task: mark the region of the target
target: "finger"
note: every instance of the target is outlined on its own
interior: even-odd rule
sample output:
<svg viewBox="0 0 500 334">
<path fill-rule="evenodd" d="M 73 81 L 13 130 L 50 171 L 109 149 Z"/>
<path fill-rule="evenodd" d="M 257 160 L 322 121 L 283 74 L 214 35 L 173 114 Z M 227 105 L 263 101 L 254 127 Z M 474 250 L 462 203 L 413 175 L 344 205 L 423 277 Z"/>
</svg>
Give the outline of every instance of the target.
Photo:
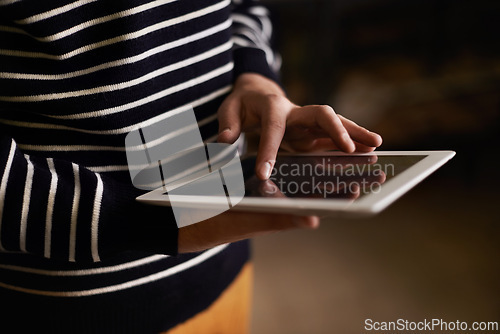
<svg viewBox="0 0 500 334">
<path fill-rule="evenodd" d="M 225 243 L 233 242 L 275 232 L 299 228 L 312 229 L 318 228 L 320 222 L 319 217 L 313 216 L 298 216 L 286 214 L 255 213 L 251 212 L 237 212 L 230 210 L 221 214 L 201 222 L 184 227 L 179 229 L 179 238 L 178 249 L 179 253 L 183 253 L 201 251 Z"/>
<path fill-rule="evenodd" d="M 297 140 L 290 142 L 284 142 L 281 147 L 291 152 L 321 152 L 333 150 L 337 150 L 338 148 L 329 137 L 327 138 L 306 138 L 301 140 Z"/>
<path fill-rule="evenodd" d="M 373 152 L 376 148 L 376 146 L 368 146 L 363 144 L 356 141 L 354 141 L 356 148 L 356 150 L 354 151 L 361 153 L 368 153 Z"/>
<path fill-rule="evenodd" d="M 310 139 L 306 139 L 299 141 L 291 142 L 281 146 L 291 152 L 321 152 L 334 150 L 338 150 L 337 145 L 329 138 L 322 138 Z M 355 152 L 362 153 L 368 153 L 372 152 L 377 148 L 374 146 L 368 146 L 358 142 L 354 141 L 355 147 Z"/>
<path fill-rule="evenodd" d="M 379 147 L 382 143 L 382 137 L 376 133 L 372 132 L 350 120 L 340 115 L 338 116 L 342 123 L 349 133 L 351 137 L 355 141 L 366 146 Z"/>
<path fill-rule="evenodd" d="M 335 144 L 337 148 L 345 152 L 350 153 L 355 150 L 355 145 L 348 132 L 345 128 L 339 117 L 331 107 L 326 105 L 309 105 L 311 106 L 298 107 L 293 110 L 294 116 L 299 115 L 299 124 L 313 128 L 313 127 L 322 128 Z"/>
<path fill-rule="evenodd" d="M 257 154 L 256 165 L 256 175 L 262 180 L 267 180 L 271 173 L 275 163 L 277 154 L 285 132 L 286 126 L 286 119 L 287 109 L 286 101 L 282 98 L 278 96 L 271 96 L 269 99 L 268 107 L 266 111 L 262 112 L 261 117 L 261 129 L 260 140 Z"/>
<path fill-rule="evenodd" d="M 236 98 L 227 98 L 222 104 L 219 108 L 217 114 L 218 116 L 219 128 L 217 141 L 221 143 L 226 143 L 230 144 L 234 143 L 239 136 L 241 132 L 241 104 L 240 99 Z"/>
<path fill-rule="evenodd" d="M 286 197 L 275 183 L 268 179 L 269 180 L 262 181 L 259 185 L 259 193 L 264 197 L 287 198 Z"/>
<path fill-rule="evenodd" d="M 318 138 L 313 141 L 308 149 L 310 152 L 335 150 L 339 148 L 334 144 L 330 138 Z"/>
</svg>

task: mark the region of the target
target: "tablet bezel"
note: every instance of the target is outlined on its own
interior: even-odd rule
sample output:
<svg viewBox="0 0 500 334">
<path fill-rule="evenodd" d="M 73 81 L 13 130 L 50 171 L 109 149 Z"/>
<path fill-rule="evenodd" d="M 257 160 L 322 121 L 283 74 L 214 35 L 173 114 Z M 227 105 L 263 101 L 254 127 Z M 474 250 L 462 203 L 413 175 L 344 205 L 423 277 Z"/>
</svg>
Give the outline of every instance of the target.
<svg viewBox="0 0 500 334">
<path fill-rule="evenodd" d="M 366 194 L 354 201 L 346 199 L 326 199 L 322 198 L 316 199 L 297 198 L 245 197 L 230 210 L 258 212 L 281 213 L 289 213 L 303 215 L 338 216 L 364 217 L 374 215 L 382 211 L 451 159 L 457 153 L 449 150 L 441 151 L 377 151 L 370 153 L 354 153 L 350 154 L 336 151 L 297 154 L 293 153 L 280 153 L 280 155 L 293 156 L 364 156 L 368 155 L 389 156 L 424 156 L 424 158 L 388 180 L 384 183 L 378 192 Z M 167 191 L 161 187 L 138 197 L 137 200 L 147 204 L 169 206 L 168 195 L 163 194 Z M 205 207 L 209 208 L 214 204 L 227 201 L 225 197 L 220 199 L 212 197 L 186 196 L 185 200 L 186 206 L 196 205 L 199 209 Z M 242 160 L 250 156 L 245 154 Z M 178 197 L 175 205 L 179 205 Z"/>
</svg>

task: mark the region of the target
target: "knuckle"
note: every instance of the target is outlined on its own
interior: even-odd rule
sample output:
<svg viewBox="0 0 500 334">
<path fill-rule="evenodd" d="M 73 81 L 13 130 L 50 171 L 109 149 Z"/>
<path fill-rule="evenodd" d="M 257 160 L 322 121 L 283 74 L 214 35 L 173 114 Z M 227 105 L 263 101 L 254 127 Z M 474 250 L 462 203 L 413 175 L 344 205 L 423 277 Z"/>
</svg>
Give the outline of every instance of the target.
<svg viewBox="0 0 500 334">
<path fill-rule="evenodd" d="M 336 114 L 334 110 L 331 106 L 327 105 L 318 105 L 318 111 L 322 112 L 323 113 L 334 115 Z"/>
<path fill-rule="evenodd" d="M 287 100 L 285 97 L 278 94 L 274 94 L 273 93 L 265 95 L 268 102 L 271 106 L 280 106 L 284 104 Z"/>
<path fill-rule="evenodd" d="M 279 119 L 269 119 L 266 123 L 266 127 L 271 130 L 279 132 L 284 132 L 285 130 L 286 125 L 285 122 L 284 122 Z"/>
</svg>

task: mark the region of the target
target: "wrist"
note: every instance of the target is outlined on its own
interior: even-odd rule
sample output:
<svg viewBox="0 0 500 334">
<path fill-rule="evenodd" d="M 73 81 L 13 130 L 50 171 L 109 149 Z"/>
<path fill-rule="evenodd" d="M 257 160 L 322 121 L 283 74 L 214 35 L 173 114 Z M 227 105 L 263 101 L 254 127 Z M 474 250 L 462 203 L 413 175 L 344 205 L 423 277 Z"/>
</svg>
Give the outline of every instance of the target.
<svg viewBox="0 0 500 334">
<path fill-rule="evenodd" d="M 234 90 L 244 89 L 242 90 L 254 90 L 261 91 L 267 94 L 274 94 L 282 96 L 286 96 L 284 90 L 274 81 L 260 74 L 248 72 L 249 73 L 243 73 L 238 76 L 235 82 Z"/>
</svg>

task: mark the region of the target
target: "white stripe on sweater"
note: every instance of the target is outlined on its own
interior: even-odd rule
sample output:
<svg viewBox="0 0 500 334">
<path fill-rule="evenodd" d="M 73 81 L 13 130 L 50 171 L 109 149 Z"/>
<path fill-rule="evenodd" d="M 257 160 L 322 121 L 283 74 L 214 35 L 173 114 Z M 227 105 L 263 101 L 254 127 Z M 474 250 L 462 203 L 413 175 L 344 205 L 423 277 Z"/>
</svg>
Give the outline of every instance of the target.
<svg viewBox="0 0 500 334">
<path fill-rule="evenodd" d="M 234 65 L 232 62 L 215 69 L 198 77 L 189 80 L 174 86 L 165 89 L 141 99 L 122 105 L 95 111 L 71 115 L 66 116 L 71 119 L 76 119 L 100 117 L 109 115 L 136 108 L 163 98 L 175 93 L 198 85 L 208 81 L 229 72 L 233 69 Z M 149 124 L 154 124 L 154 121 L 150 120 Z M 141 124 L 142 127 L 147 125 Z M 129 130 L 122 132 L 122 133 L 130 131 Z"/>
<path fill-rule="evenodd" d="M 259 6 L 257 7 L 253 7 L 249 9 L 249 13 L 253 14 L 260 22 L 262 26 L 262 32 L 269 40 L 272 36 L 273 29 L 271 20 L 269 18 L 269 11 L 264 7 Z"/>
<path fill-rule="evenodd" d="M 99 173 L 108 172 L 112 172 L 129 171 L 130 167 L 129 165 L 107 165 L 105 166 L 91 166 L 85 167 L 88 169 L 93 172 Z M 216 142 L 218 135 L 219 134 L 215 134 L 217 135 L 212 136 L 205 140 L 204 139 L 204 143 L 211 143 Z M 132 166 L 139 169 L 144 168 L 149 166 L 147 165 L 143 165 L 145 166 Z"/>
<path fill-rule="evenodd" d="M 168 20 L 160 22 L 139 30 L 122 35 L 87 45 L 75 49 L 64 54 L 55 55 L 39 52 L 32 52 L 16 50 L 0 49 L 0 55 L 20 57 L 60 60 L 68 59 L 73 57 L 95 49 L 114 44 L 130 40 L 136 39 L 156 31 L 161 30 L 174 25 L 192 20 L 214 12 L 226 7 L 230 4 L 230 0 L 223 0 L 223 1 L 199 10 Z"/>
<path fill-rule="evenodd" d="M 5 167 L 3 173 L 2 179 L 0 183 L 0 251 L 5 251 L 1 241 L 1 237 L 3 214 L 7 185 L 9 179 L 10 171 L 12 166 L 14 155 L 16 148 L 16 143 L 12 139 L 9 153 Z"/>
<path fill-rule="evenodd" d="M 41 129 L 64 130 L 101 135 L 108 134 L 122 134 L 127 133 L 138 127 L 145 127 L 158 122 L 168 117 L 167 112 L 142 122 L 117 129 L 99 130 L 93 130 L 83 129 L 62 125 L 19 121 L 4 119 L 0 119 L 0 123 L 12 126 Z M 182 87 L 174 86 L 137 101 L 118 107 L 106 109 L 106 113 L 100 115 L 93 112 L 90 116 L 97 117 L 119 112 L 140 106 L 159 99 L 173 93 L 172 88 L 176 88 L 176 90 L 182 90 Z M 175 110 L 183 110 L 189 107 L 195 107 L 228 93 L 233 86 L 229 85 L 213 92 L 199 99 L 178 108 L 174 109 L 168 112 L 175 112 Z M 232 64 L 227 65 L 208 73 L 200 78 L 206 81 L 218 75 L 229 72 L 234 65 Z M 193 85 L 202 83 L 193 79 L 188 82 Z"/>
<path fill-rule="evenodd" d="M 46 214 L 45 228 L 44 257 L 50 258 L 51 254 L 51 247 L 52 225 L 53 215 L 55 202 L 55 198 L 57 190 L 58 175 L 56 174 L 54 163 L 52 158 L 47 158 L 47 162 L 51 177 L 50 187 L 48 195 L 48 200 Z"/>
<path fill-rule="evenodd" d="M 79 170 L 79 165 L 72 163 L 74 178 L 74 193 L 72 205 L 71 218 L 70 232 L 69 241 L 69 255 L 68 259 L 71 263 L 75 261 L 76 247 L 76 229 L 78 220 L 79 202 L 80 200 L 81 188 Z"/>
<path fill-rule="evenodd" d="M 74 270 L 52 270 L 33 268 L 7 264 L 0 264 L 0 269 L 8 270 L 38 275 L 62 277 L 81 276 L 86 276 L 113 273 L 125 270 L 133 269 L 133 268 L 152 263 L 170 256 L 166 255 L 161 255 L 157 254 L 133 261 L 111 266 L 95 268 Z"/>
<path fill-rule="evenodd" d="M 77 297 L 97 295 L 119 291 L 136 287 L 163 279 L 194 267 L 199 264 L 216 255 L 226 248 L 229 244 L 224 244 L 206 251 L 192 259 L 160 272 L 119 284 L 111 285 L 105 287 L 76 291 L 55 291 L 34 289 L 22 287 L 6 283 L 0 282 L 0 287 L 23 292 L 40 295 L 56 297 Z"/>
<path fill-rule="evenodd" d="M 103 23 L 122 18 L 130 16 L 173 2 L 178 0 L 158 0 L 148 3 L 129 9 L 125 10 L 115 13 L 90 20 L 76 25 L 70 28 L 48 36 L 43 37 L 39 37 L 33 36 L 29 33 L 28 35 L 37 40 L 43 42 L 50 42 L 62 39 L 83 30 Z M 18 23 L 33 23 L 31 22 L 27 22 L 26 20 L 22 20 L 23 22 L 15 21 Z"/>
<path fill-rule="evenodd" d="M 142 76 L 132 80 L 108 85 L 100 86 L 82 90 L 37 95 L 19 96 L 0 96 L 0 101 L 15 102 L 27 102 L 54 101 L 60 99 L 79 97 L 81 96 L 111 92 L 128 88 L 145 83 L 153 79 L 166 74 L 208 59 L 216 56 L 226 51 L 230 50 L 232 46 L 232 42 L 227 42 L 210 50 L 195 56 L 150 72 Z M 65 119 L 78 119 L 78 115 L 68 115 L 64 116 L 50 116 L 54 118 Z M 85 118 L 84 116 L 80 116 L 81 118 Z"/>
<path fill-rule="evenodd" d="M 91 224 L 91 247 L 92 257 L 94 262 L 99 262 L 100 260 L 98 246 L 98 241 L 99 243 L 98 237 L 99 219 L 103 193 L 103 182 L 100 175 L 96 174 L 97 179 L 97 183 L 96 194 L 95 193 L 93 212 Z"/>
<path fill-rule="evenodd" d="M 31 194 L 33 178 L 34 171 L 34 167 L 28 155 L 24 155 L 27 162 L 27 172 L 24 190 L 23 202 L 21 218 L 20 227 L 20 238 L 19 243 L 21 251 L 26 252 L 26 240 L 27 224 L 29 211 Z"/>
<path fill-rule="evenodd" d="M 131 146 L 126 149 L 125 146 L 111 146 L 89 145 L 42 145 L 22 144 L 18 144 L 19 149 L 32 151 L 55 152 L 83 151 L 115 152 L 136 151 L 141 151 L 144 147 L 143 145 Z M 169 138 L 169 134 L 165 134 L 165 135 L 155 140 L 148 142 L 148 147 L 153 147 L 159 145 L 163 143 Z M 204 125 L 216 120 L 218 115 L 214 114 L 198 122 L 198 127 L 202 127 Z"/>
<path fill-rule="evenodd" d="M 90 130 L 82 129 L 61 125 L 15 121 L 3 119 L 0 118 L 0 123 L 8 125 L 29 128 L 63 130 L 67 130 L 71 131 L 96 134 L 107 134 L 111 135 L 118 134 L 127 133 L 139 127 L 145 127 L 158 122 L 168 117 L 168 113 L 178 110 L 184 110 L 187 108 L 193 107 L 194 108 L 217 98 L 231 91 L 232 86 L 230 85 L 213 92 L 199 99 L 193 101 L 185 105 L 139 123 L 127 126 L 119 129 L 107 130 Z"/>
<path fill-rule="evenodd" d="M 79 0 L 61 7 L 56 8 L 42 13 L 37 14 L 27 18 L 15 21 L 16 23 L 21 24 L 29 24 L 45 20 L 70 11 L 98 0 Z"/>
<path fill-rule="evenodd" d="M 186 37 L 167 43 L 161 45 L 157 47 L 153 48 L 134 56 L 104 63 L 84 69 L 71 72 L 56 74 L 17 73 L 5 72 L 0 72 L 0 77 L 7 79 L 40 80 L 60 80 L 72 78 L 89 74 L 102 70 L 111 68 L 135 63 L 143 60 L 155 55 L 202 39 L 213 35 L 230 27 L 232 22 L 231 20 L 226 20 L 226 21 L 210 28 Z"/>
<path fill-rule="evenodd" d="M 4 6 L 15 3 L 15 2 L 22 1 L 20 0 L 0 0 L 0 6 Z"/>
</svg>

